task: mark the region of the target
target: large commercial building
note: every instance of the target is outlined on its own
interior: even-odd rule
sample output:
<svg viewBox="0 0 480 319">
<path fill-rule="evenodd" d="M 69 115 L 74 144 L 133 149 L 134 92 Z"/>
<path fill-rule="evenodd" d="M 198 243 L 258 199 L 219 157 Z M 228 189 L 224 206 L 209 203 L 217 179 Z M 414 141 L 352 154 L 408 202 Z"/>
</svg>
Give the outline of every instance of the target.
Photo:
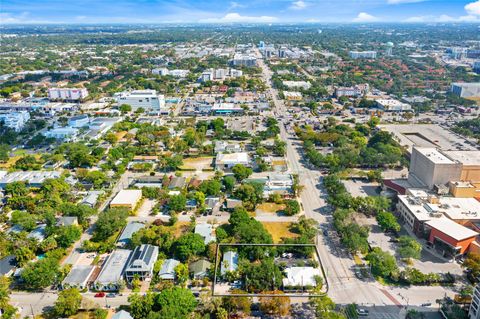
<svg viewBox="0 0 480 319">
<path fill-rule="evenodd" d="M 148 112 L 153 112 L 162 113 L 166 111 L 165 106 L 165 100 L 164 95 L 157 94 L 156 90 L 136 90 L 132 91 L 128 91 L 120 92 L 113 95 L 118 105 L 126 104 L 131 106 L 133 111 L 137 110 L 141 108 Z"/>
<path fill-rule="evenodd" d="M 376 99 L 377 106 L 387 112 L 405 112 L 412 111 L 412 108 L 410 104 L 404 103 L 395 99 L 378 99 L 377 101 Z"/>
<path fill-rule="evenodd" d="M 28 186 L 33 187 L 40 187 L 46 179 L 55 179 L 60 177 L 62 173 L 55 171 L 21 171 L 9 173 L 5 171 L 0 171 L 0 188 L 3 188 L 10 183 L 17 182 L 25 182 Z"/>
<path fill-rule="evenodd" d="M 349 55 L 352 59 L 375 59 L 377 56 L 377 52 L 375 51 L 351 51 L 350 50 Z"/>
<path fill-rule="evenodd" d="M 87 126 L 88 126 L 90 120 L 89 119 L 88 115 L 77 115 L 79 116 L 74 116 L 68 119 L 68 126 L 70 127 L 77 128 L 81 128 Z"/>
<path fill-rule="evenodd" d="M 42 135 L 47 138 L 52 138 L 64 141 L 75 141 L 77 138 L 79 133 L 79 129 L 72 127 L 57 127 L 43 132 Z"/>
<path fill-rule="evenodd" d="M 480 319 L 480 284 L 476 284 L 472 297 L 472 302 L 469 309 L 469 319 Z"/>
<path fill-rule="evenodd" d="M 369 92 L 369 85 L 367 84 L 360 84 L 350 87 L 336 87 L 335 90 L 335 96 L 338 98 L 343 96 L 350 97 L 360 97 Z"/>
<path fill-rule="evenodd" d="M 25 111 L 21 111 L 17 112 L 13 112 L 5 113 L 0 114 L 0 122 L 3 122 L 4 126 L 12 129 L 18 132 L 22 130 L 30 118 L 30 116 L 29 112 Z"/>
<path fill-rule="evenodd" d="M 178 69 L 170 70 L 166 68 L 154 68 L 156 69 L 152 69 L 152 74 L 164 76 L 168 76 L 167 75 L 178 78 L 184 78 L 191 72 L 188 70 Z"/>
<path fill-rule="evenodd" d="M 231 62 L 233 66 L 241 66 L 252 67 L 257 65 L 257 60 L 255 56 L 237 53 L 236 53 L 233 58 Z"/>
<path fill-rule="evenodd" d="M 216 168 L 220 170 L 230 169 L 234 166 L 238 164 L 240 164 L 246 166 L 251 166 L 250 158 L 249 157 L 248 153 L 244 152 L 241 152 L 237 153 L 218 153 L 216 157 L 215 164 Z"/>
<path fill-rule="evenodd" d="M 52 88 L 48 89 L 48 98 L 51 100 L 74 101 L 80 101 L 84 99 L 88 96 L 88 90 L 85 88 Z"/>
<path fill-rule="evenodd" d="M 431 189 L 435 186 L 449 184 L 450 182 L 463 181 L 475 182 L 480 181 L 480 151 L 442 151 L 435 148 L 429 148 L 413 147 L 411 157 L 409 173 L 409 181 L 413 184 L 421 183 Z"/>
<path fill-rule="evenodd" d="M 427 240 L 442 254 L 446 257 L 454 257 L 466 253 L 475 239 L 478 233 L 462 225 L 467 225 L 480 222 L 480 203 L 472 198 L 438 197 L 421 190 L 408 190 L 408 195 L 398 195 L 397 210 L 400 218 L 404 223 L 404 225 L 419 237 Z"/>
<path fill-rule="evenodd" d="M 452 83 L 451 88 L 452 93 L 458 96 L 463 98 L 476 97 L 480 97 L 480 82 L 476 83 Z"/>
<path fill-rule="evenodd" d="M 283 81 L 283 85 L 284 85 L 290 89 L 295 88 L 300 88 L 306 90 L 307 90 L 311 87 L 311 83 L 307 81 Z"/>
<path fill-rule="evenodd" d="M 422 148 L 414 147 L 412 150 L 409 172 L 409 179 L 412 183 L 419 182 L 431 189 L 436 185 L 446 184 L 451 181 L 458 180 L 461 174 L 462 167 L 461 163 L 458 163 L 451 159 L 435 148 Z"/>
</svg>

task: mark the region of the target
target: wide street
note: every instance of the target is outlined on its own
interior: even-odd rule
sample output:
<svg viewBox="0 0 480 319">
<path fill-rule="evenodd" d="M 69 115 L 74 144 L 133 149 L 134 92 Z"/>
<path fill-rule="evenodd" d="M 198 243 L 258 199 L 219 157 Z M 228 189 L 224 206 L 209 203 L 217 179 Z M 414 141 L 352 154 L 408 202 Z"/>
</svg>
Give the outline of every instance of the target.
<svg viewBox="0 0 480 319">
<path fill-rule="evenodd" d="M 329 295 L 337 304 L 345 304 L 356 303 L 360 305 L 389 306 L 393 305 L 397 307 L 384 307 L 382 311 L 387 311 L 391 315 L 398 315 L 406 310 L 402 306 L 413 305 L 420 305 L 429 301 L 435 306 L 434 302 L 436 298 L 442 298 L 445 294 L 452 295 L 452 291 L 441 287 L 431 287 L 395 288 L 383 286 L 372 280 L 368 281 L 362 281 L 355 276 L 353 271 L 354 261 L 350 254 L 338 243 L 338 238 L 334 237 L 334 232 L 330 231 L 328 236 L 319 233 L 316 241 L 321 260 L 326 272 L 329 285 Z M 318 170 L 312 169 L 303 162 L 301 154 L 301 143 L 291 133 L 287 132 L 285 125 L 288 124 L 285 120 L 286 111 L 284 103 L 278 97 L 278 93 L 272 86 L 271 80 L 272 72 L 264 62 L 263 59 L 259 59 L 259 65 L 262 69 L 262 74 L 275 108 L 275 113 L 280 122 L 280 133 L 282 140 L 287 143 L 287 161 L 290 172 L 299 176 L 299 181 L 304 188 L 301 194 L 301 202 L 306 216 L 317 221 L 323 229 L 331 229 L 331 216 L 325 213 L 326 202 L 325 201 L 326 195 L 322 186 L 322 175 Z"/>
</svg>

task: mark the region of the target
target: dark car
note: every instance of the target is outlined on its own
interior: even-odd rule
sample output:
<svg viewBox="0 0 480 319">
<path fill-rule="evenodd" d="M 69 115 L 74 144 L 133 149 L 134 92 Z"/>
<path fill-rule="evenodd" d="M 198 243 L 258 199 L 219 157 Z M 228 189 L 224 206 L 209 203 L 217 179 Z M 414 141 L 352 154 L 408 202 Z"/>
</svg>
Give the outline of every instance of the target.
<svg viewBox="0 0 480 319">
<path fill-rule="evenodd" d="M 357 314 L 360 316 L 368 316 L 369 312 L 369 311 L 365 309 L 360 308 L 358 309 L 357 310 Z"/>
</svg>

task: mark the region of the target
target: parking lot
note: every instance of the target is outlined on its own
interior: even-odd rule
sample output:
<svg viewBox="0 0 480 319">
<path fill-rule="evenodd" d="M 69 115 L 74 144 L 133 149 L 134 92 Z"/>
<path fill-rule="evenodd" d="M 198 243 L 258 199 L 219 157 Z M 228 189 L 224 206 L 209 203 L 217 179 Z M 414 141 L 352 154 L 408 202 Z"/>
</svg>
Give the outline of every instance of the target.
<svg viewBox="0 0 480 319">
<path fill-rule="evenodd" d="M 380 188 L 380 184 L 376 182 L 370 182 L 365 179 L 350 179 L 348 180 L 344 180 L 342 181 L 346 188 L 349 193 L 353 196 L 357 197 L 378 196 Z"/>
</svg>

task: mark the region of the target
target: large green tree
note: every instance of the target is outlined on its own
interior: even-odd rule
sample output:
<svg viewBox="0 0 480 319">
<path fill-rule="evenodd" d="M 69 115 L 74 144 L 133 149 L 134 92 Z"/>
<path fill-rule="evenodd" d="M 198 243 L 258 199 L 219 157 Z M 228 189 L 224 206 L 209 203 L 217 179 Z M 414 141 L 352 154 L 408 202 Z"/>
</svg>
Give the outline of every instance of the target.
<svg viewBox="0 0 480 319">
<path fill-rule="evenodd" d="M 373 274 L 379 276 L 386 278 L 391 276 L 393 274 L 398 271 L 398 267 L 394 256 L 393 256 L 387 252 L 383 251 L 380 248 L 376 247 L 366 256 L 366 260 L 369 261 Z"/>
<path fill-rule="evenodd" d="M 188 318 L 195 308 L 197 304 L 197 302 L 192 292 L 188 289 L 177 287 L 167 289 L 163 290 L 160 294 L 158 294 L 155 300 L 156 305 L 159 309 L 155 318 L 164 319 L 172 319 L 170 318 L 183 319 Z"/>
<path fill-rule="evenodd" d="M 76 314 L 80 308 L 82 300 L 82 296 L 77 288 L 69 288 L 59 292 L 57 301 L 55 302 L 54 309 L 55 313 L 59 316 L 64 317 L 68 317 Z"/>
<path fill-rule="evenodd" d="M 193 233 L 188 233 L 183 235 L 174 243 L 173 248 L 173 253 L 182 261 L 186 261 L 191 257 L 196 256 L 205 252 L 205 245 L 203 237 L 201 235 Z"/>
</svg>

